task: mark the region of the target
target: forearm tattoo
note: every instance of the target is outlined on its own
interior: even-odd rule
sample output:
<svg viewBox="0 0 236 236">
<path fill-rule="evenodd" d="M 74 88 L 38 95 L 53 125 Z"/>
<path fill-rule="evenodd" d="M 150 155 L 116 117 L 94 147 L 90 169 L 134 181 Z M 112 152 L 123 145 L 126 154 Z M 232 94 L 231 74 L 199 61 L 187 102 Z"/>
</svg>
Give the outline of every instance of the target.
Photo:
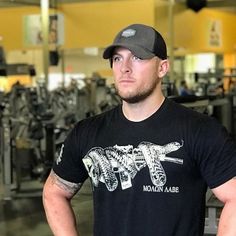
<svg viewBox="0 0 236 236">
<path fill-rule="evenodd" d="M 60 177 L 52 170 L 50 174 L 51 178 L 51 184 L 54 185 L 54 184 L 58 186 L 60 188 L 66 191 L 71 195 L 72 195 L 72 196 L 76 194 L 81 187 L 82 185 L 82 183 L 76 183 L 70 182 L 65 180 Z"/>
</svg>

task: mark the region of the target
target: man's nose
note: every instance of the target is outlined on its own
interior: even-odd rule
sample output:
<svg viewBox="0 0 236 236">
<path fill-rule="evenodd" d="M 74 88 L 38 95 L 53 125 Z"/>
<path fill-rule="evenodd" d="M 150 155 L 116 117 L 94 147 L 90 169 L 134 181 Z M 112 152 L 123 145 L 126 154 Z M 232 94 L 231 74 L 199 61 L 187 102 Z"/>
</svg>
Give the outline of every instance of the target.
<svg viewBox="0 0 236 236">
<path fill-rule="evenodd" d="M 121 70 L 122 74 L 123 73 L 131 72 L 131 61 L 128 59 L 124 59 L 122 63 Z"/>
</svg>

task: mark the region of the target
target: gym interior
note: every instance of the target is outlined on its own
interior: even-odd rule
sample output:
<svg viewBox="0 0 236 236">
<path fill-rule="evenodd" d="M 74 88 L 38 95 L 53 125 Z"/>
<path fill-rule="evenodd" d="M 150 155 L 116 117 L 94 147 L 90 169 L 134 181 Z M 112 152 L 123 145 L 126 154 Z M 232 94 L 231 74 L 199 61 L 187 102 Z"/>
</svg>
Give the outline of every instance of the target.
<svg viewBox="0 0 236 236">
<path fill-rule="evenodd" d="M 166 96 L 186 106 L 216 118 L 225 126 L 232 137 L 236 139 L 236 2 L 232 0 L 92 0 L 44 0 L 38 1 L 28 0 L 0 1 L 0 175 L 0 236 L 24 236 L 33 235 L 48 236 L 52 235 L 46 220 L 42 204 L 42 189 L 53 162 L 57 156 L 62 142 L 77 121 L 100 113 L 112 108 L 121 102 L 113 86 L 113 78 L 109 63 L 101 58 L 104 47 L 110 44 L 115 34 L 122 28 L 129 24 L 140 23 L 151 25 L 160 31 L 167 43 L 168 53 L 171 69 L 163 79 L 163 90 Z M 92 195 L 90 182 L 86 181 L 81 190 L 72 201 L 81 234 L 85 236 L 92 236 L 93 212 Z M 209 189 L 206 198 L 205 235 L 216 235 L 218 222 L 223 204 L 217 200 Z M 188 95 L 182 94 L 184 88 Z"/>
</svg>

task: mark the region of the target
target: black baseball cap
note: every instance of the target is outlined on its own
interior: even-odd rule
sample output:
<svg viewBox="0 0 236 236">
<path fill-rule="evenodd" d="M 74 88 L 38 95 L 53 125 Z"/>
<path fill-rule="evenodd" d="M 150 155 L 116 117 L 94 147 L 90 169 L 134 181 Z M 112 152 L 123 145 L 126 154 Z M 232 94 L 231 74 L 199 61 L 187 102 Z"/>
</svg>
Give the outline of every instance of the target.
<svg viewBox="0 0 236 236">
<path fill-rule="evenodd" d="M 132 24 L 125 28 L 120 31 L 115 38 L 112 45 L 108 46 L 103 53 L 103 59 L 110 59 L 113 55 L 114 49 L 117 47 L 124 47 L 128 49 L 136 56 L 142 59 L 149 59 L 155 56 L 159 57 L 161 59 L 167 59 L 167 51 L 166 44 L 161 34 L 152 27 L 146 25 L 140 24 Z"/>
</svg>

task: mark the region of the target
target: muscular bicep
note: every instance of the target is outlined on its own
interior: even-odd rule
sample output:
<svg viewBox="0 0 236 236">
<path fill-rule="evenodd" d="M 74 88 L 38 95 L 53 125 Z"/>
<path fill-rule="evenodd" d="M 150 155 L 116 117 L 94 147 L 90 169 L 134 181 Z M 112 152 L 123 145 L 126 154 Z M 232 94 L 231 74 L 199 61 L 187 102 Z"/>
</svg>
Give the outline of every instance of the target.
<svg viewBox="0 0 236 236">
<path fill-rule="evenodd" d="M 71 198 L 78 192 L 82 185 L 82 183 L 76 183 L 70 182 L 65 180 L 60 177 L 52 170 L 46 182 L 43 190 L 49 193 L 60 195 L 69 199 Z"/>
</svg>

